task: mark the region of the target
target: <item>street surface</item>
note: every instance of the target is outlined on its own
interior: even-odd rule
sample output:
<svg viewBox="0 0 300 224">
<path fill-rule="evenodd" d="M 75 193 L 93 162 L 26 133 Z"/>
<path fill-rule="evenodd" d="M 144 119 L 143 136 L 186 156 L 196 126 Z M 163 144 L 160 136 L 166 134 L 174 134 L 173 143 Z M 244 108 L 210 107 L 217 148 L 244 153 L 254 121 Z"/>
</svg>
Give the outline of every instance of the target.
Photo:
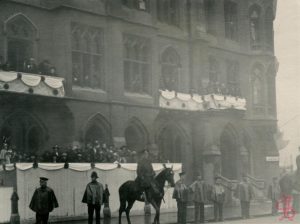
<svg viewBox="0 0 300 224">
<path fill-rule="evenodd" d="M 226 220 L 222 222 L 217 222 L 207 221 L 207 223 L 214 224 L 278 224 L 287 224 L 300 223 L 300 214 L 296 215 L 292 221 L 287 219 L 280 220 L 281 215 L 275 216 L 271 216 L 255 217 L 250 219 L 244 220 L 240 219 L 232 220 Z M 135 216 L 131 218 L 131 223 L 134 224 L 151 224 L 153 221 L 153 215 L 152 217 L 148 216 Z M 175 212 L 170 214 L 163 214 L 161 217 L 161 224 L 175 224 L 176 222 L 176 216 Z M 118 219 L 114 218 L 110 220 L 101 220 L 101 223 L 108 224 L 118 224 Z M 86 224 L 87 220 L 85 221 L 77 221 L 71 223 L 81 224 Z M 123 224 L 127 224 L 126 218 L 124 217 L 123 216 L 122 223 Z M 191 224 L 194 222 L 189 222 L 186 224 Z M 65 224 L 67 224 L 71 222 L 65 222 Z"/>
</svg>

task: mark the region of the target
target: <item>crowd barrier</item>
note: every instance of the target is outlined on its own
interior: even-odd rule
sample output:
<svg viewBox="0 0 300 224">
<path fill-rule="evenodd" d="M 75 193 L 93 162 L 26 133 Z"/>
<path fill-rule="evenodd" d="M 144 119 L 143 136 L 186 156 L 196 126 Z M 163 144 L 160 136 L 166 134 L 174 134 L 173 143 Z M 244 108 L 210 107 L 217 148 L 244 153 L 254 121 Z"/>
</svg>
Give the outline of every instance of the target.
<svg viewBox="0 0 300 224">
<path fill-rule="evenodd" d="M 0 223 L 7 223 L 10 221 L 11 209 L 11 198 L 13 191 L 13 187 L 0 187 Z"/>
<path fill-rule="evenodd" d="M 65 169 L 63 164 L 48 164 L 38 164 L 38 168 L 33 168 L 31 164 L 15 164 L 17 189 L 19 197 L 19 211 L 21 220 L 30 220 L 34 218 L 35 214 L 30 210 L 28 206 L 34 191 L 39 185 L 39 177 L 42 176 L 49 178 L 48 184 L 54 191 L 58 199 L 59 207 L 51 213 L 51 217 L 61 218 L 74 217 L 82 217 L 87 216 L 87 206 L 81 202 L 86 185 L 90 180 L 91 171 L 96 171 L 99 177 L 99 181 L 104 185 L 107 184 L 110 191 L 110 207 L 113 216 L 117 214 L 119 207 L 119 198 L 118 189 L 126 180 L 134 180 L 136 177 L 136 170 L 137 164 L 95 164 L 95 168 L 88 163 L 74 164 L 69 164 L 69 168 Z M 168 211 L 176 209 L 176 201 L 172 198 L 173 188 L 165 188 L 166 193 L 164 199 L 166 203 L 162 203 L 162 211 Z M 137 201 L 132 209 L 132 214 L 144 212 L 144 204 Z M 167 168 L 173 166 L 175 181 L 179 179 L 178 174 L 181 170 L 181 164 L 167 164 Z M 154 169 L 158 174 L 163 168 L 163 164 L 153 164 Z"/>
</svg>

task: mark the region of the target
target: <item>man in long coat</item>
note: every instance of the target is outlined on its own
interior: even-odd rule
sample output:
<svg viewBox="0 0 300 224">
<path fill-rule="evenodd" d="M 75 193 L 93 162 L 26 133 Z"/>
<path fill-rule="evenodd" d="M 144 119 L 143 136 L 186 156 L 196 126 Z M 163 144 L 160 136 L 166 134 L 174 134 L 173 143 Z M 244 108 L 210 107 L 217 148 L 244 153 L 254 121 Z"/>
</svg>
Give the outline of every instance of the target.
<svg viewBox="0 0 300 224">
<path fill-rule="evenodd" d="M 194 194 L 194 198 L 195 212 L 195 223 L 198 223 L 199 219 L 199 212 L 200 214 L 200 223 L 204 223 L 205 222 L 204 211 L 205 203 L 209 202 L 208 201 L 207 196 L 208 190 L 208 186 L 205 182 L 201 175 L 198 175 L 197 179 L 190 187 Z"/>
<path fill-rule="evenodd" d="M 29 206 L 31 210 L 33 210 L 36 214 L 36 224 L 46 224 L 48 223 L 49 213 L 53 211 L 53 209 L 59 207 L 54 191 L 50 188 L 47 185 L 48 178 L 44 177 L 40 177 L 40 188 L 36 189 L 34 193 Z"/>
<path fill-rule="evenodd" d="M 238 186 L 237 190 L 238 198 L 240 199 L 241 207 L 241 214 L 243 219 L 250 218 L 250 203 L 253 198 L 254 194 L 253 188 L 251 184 L 249 183 L 248 178 L 246 175 L 243 175 L 243 177 L 242 181 Z"/>
<path fill-rule="evenodd" d="M 82 201 L 82 203 L 86 203 L 88 207 L 88 223 L 91 224 L 93 223 L 93 217 L 95 211 L 96 219 L 96 224 L 100 224 L 100 214 L 101 206 L 103 203 L 103 194 L 104 190 L 103 189 L 103 185 L 97 181 L 98 177 L 97 173 L 94 170 L 91 175 L 91 182 L 87 184 Z"/>
</svg>

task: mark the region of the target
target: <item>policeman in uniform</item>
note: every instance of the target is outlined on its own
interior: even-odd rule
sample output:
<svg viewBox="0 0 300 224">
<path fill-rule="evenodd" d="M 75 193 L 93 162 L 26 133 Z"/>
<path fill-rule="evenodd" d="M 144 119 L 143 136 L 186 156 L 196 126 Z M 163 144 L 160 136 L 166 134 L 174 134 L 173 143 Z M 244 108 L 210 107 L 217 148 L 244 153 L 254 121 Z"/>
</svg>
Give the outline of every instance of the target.
<svg viewBox="0 0 300 224">
<path fill-rule="evenodd" d="M 48 178 L 44 177 L 40 177 L 40 188 L 36 189 L 34 193 L 29 206 L 32 211 L 36 212 L 36 224 L 46 224 L 48 223 L 49 213 L 53 211 L 53 209 L 58 207 L 58 203 L 55 195 L 53 190 L 51 188 L 47 187 L 47 184 Z"/>
</svg>

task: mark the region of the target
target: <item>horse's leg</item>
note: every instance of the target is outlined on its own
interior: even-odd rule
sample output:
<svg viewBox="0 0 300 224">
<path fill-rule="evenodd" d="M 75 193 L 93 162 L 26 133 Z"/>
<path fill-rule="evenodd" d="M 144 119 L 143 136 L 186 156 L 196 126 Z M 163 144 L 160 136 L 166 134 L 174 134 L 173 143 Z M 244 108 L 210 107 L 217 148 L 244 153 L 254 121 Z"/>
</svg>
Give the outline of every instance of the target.
<svg viewBox="0 0 300 224">
<path fill-rule="evenodd" d="M 133 206 L 134 202 L 135 201 L 128 201 L 128 204 L 126 209 L 125 210 L 128 224 L 131 224 L 130 217 L 130 211 Z"/>
<path fill-rule="evenodd" d="M 161 205 L 161 201 L 160 199 L 157 203 L 158 211 L 157 220 L 157 224 L 161 223 L 160 222 L 160 209 Z"/>
<path fill-rule="evenodd" d="M 125 211 L 126 205 L 126 200 L 120 200 L 119 216 L 119 224 L 121 224 L 121 220 L 123 211 Z"/>
<path fill-rule="evenodd" d="M 157 204 L 153 198 L 150 202 L 151 204 L 154 208 L 156 212 L 154 219 L 153 224 L 157 224 L 158 223 L 159 211 L 160 213 L 159 208 L 157 205 Z"/>
</svg>

